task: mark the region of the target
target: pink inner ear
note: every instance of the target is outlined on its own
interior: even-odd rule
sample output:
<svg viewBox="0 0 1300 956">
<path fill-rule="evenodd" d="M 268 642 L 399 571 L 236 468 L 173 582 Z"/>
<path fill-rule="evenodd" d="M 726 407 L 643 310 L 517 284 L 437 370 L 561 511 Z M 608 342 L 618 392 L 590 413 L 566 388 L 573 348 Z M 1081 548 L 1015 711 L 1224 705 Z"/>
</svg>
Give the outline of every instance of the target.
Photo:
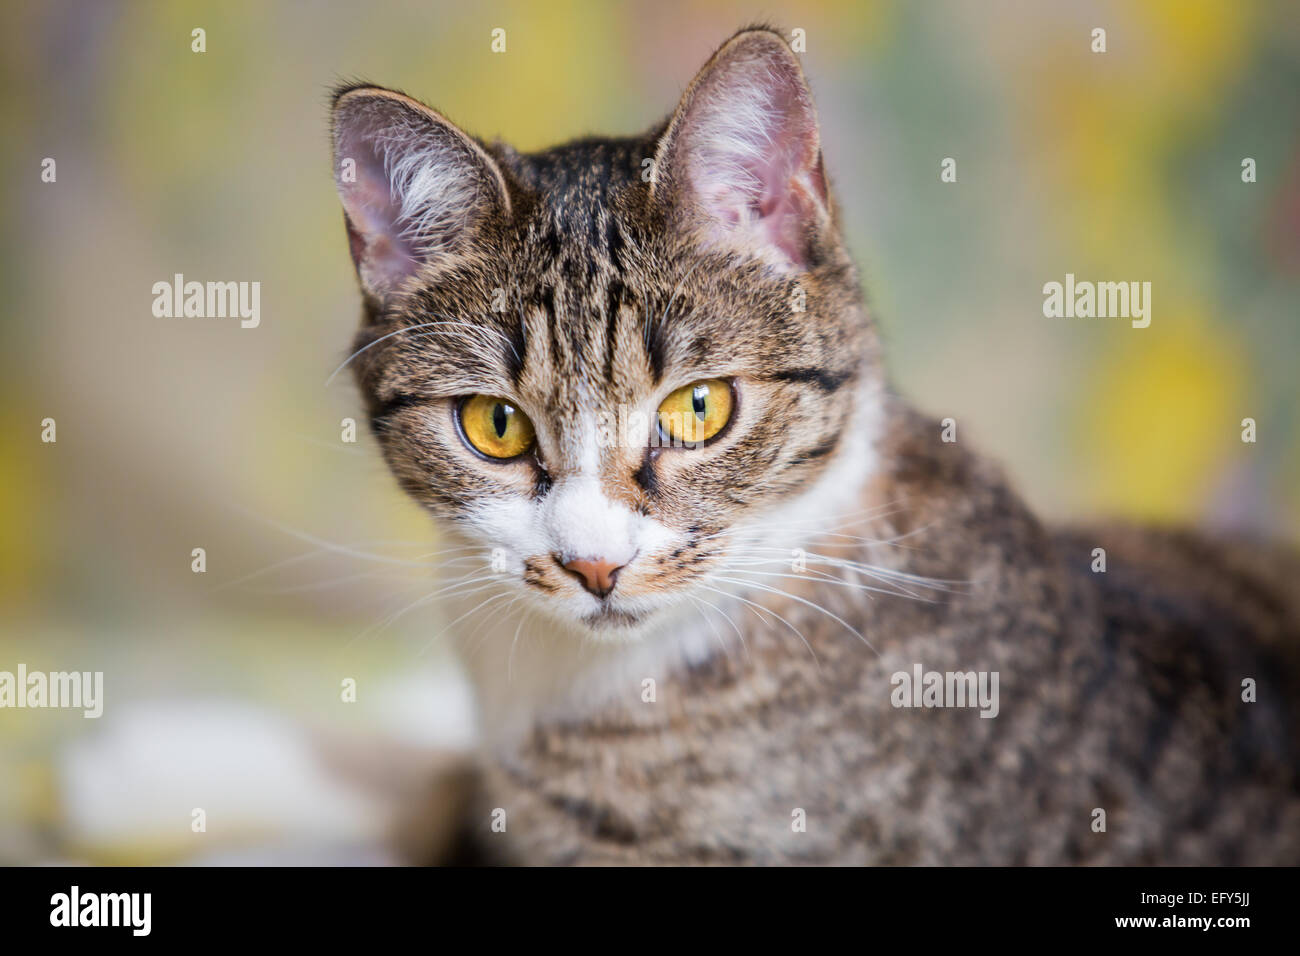
<svg viewBox="0 0 1300 956">
<path fill-rule="evenodd" d="M 821 170 L 816 117 L 795 65 L 759 59 L 718 67 L 722 75 L 707 79 L 683 121 L 682 142 L 691 188 L 710 223 L 709 234 L 714 240 L 739 244 L 785 264 L 801 267 L 806 266 L 805 228 L 824 208 L 826 193 Z"/>
<path fill-rule="evenodd" d="M 464 243 L 489 204 L 508 210 L 499 175 L 469 138 L 441 118 L 413 104 L 397 101 L 387 94 L 361 95 L 342 101 L 335 118 L 336 184 L 345 210 L 351 251 L 363 284 L 382 295 L 392 291 L 414 272 Z M 343 181 L 343 160 L 355 162 L 355 182 Z"/>
<path fill-rule="evenodd" d="M 338 188 L 347 217 L 347 238 L 353 261 L 364 280 L 377 289 L 390 289 L 419 269 L 419 261 L 405 233 L 408 225 L 403 221 L 402 204 L 395 193 L 382 153 L 382 129 L 376 129 L 371 120 L 343 130 L 338 145 L 338 159 L 353 159 L 356 164 L 356 182 L 338 182 Z"/>
<path fill-rule="evenodd" d="M 409 240 L 402 237 L 405 230 L 400 204 L 392 194 L 392 187 L 381 157 L 375 154 L 368 143 L 357 143 L 354 150 L 365 154 L 352 156 L 357 162 L 357 182 L 339 185 L 348 221 L 349 242 L 353 260 L 359 270 L 364 270 L 366 279 L 377 287 L 393 287 L 415 271 L 419 263 Z"/>
<path fill-rule="evenodd" d="M 754 182 L 739 188 L 728 183 L 708 182 L 707 173 L 697 179 L 697 187 L 701 193 L 701 203 L 712 222 L 711 236 L 717 241 L 741 238 L 777 252 L 781 257 L 798 266 L 804 265 L 802 225 L 806 216 L 813 211 L 798 201 L 790 173 L 777 167 L 769 166 L 754 171 Z"/>
</svg>

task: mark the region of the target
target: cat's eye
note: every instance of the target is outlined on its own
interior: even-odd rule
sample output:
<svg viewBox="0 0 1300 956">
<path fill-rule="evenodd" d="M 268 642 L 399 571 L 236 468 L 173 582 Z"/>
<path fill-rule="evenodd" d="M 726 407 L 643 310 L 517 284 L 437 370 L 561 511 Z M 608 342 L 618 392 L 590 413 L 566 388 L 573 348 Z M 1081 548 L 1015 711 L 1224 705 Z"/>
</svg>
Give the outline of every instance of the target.
<svg viewBox="0 0 1300 956">
<path fill-rule="evenodd" d="M 471 447 L 486 457 L 503 460 L 515 458 L 527 451 L 533 444 L 535 436 L 533 425 L 526 415 L 504 398 L 482 395 L 474 395 L 462 400 L 458 413 L 462 434 Z"/>
<path fill-rule="evenodd" d="M 658 410 L 660 429 L 673 441 L 688 444 L 704 442 L 718 434 L 730 420 L 734 403 L 732 389 L 728 383 L 719 379 L 709 379 L 690 384 L 674 391 L 662 402 Z"/>
</svg>

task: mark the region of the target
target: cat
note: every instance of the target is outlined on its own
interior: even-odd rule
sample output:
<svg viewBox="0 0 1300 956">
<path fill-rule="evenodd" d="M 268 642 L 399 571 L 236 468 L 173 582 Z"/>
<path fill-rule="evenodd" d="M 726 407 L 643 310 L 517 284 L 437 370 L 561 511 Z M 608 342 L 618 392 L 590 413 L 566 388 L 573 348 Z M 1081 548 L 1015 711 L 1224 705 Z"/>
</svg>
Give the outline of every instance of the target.
<svg viewBox="0 0 1300 956">
<path fill-rule="evenodd" d="M 480 711 L 483 758 L 459 808 L 461 860 L 530 864 L 1160 864 L 1300 863 L 1297 690 L 1300 683 L 1300 558 L 1284 547 L 1122 526 L 1054 530 L 1033 515 L 998 468 L 906 403 L 890 383 L 824 169 L 815 108 L 798 59 L 779 33 L 761 25 L 737 32 L 704 65 L 669 118 L 641 137 L 583 139 L 530 155 L 475 140 L 436 111 L 399 92 L 360 83 L 338 88 L 331 107 L 336 181 L 364 307 L 351 364 L 379 446 L 398 483 L 436 519 L 441 539 L 476 556 L 446 588 Z M 997 705 L 975 709 L 951 693 L 956 690 L 994 687 Z M 453 815 L 446 806 L 426 811 L 439 824 Z"/>
</svg>

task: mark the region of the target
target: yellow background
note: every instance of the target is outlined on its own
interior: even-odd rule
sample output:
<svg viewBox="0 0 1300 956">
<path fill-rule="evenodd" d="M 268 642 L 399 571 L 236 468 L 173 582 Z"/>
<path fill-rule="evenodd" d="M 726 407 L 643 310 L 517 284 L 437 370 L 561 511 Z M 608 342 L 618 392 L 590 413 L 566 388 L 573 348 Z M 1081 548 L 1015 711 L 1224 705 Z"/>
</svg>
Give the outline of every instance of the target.
<svg viewBox="0 0 1300 956">
<path fill-rule="evenodd" d="M 583 133 L 641 131 L 666 113 L 709 52 L 740 25 L 760 20 L 807 31 L 805 65 L 819 103 L 828 168 L 900 388 L 930 412 L 959 419 L 960 437 L 1004 461 L 1030 502 L 1056 521 L 1112 514 L 1300 537 L 1300 431 L 1297 426 L 1300 271 L 1300 16 L 1294 3 L 1148 1 L 1129 3 L 932 2 L 922 3 L 18 3 L 1 13 L 4 233 L 0 403 L 0 668 L 105 670 L 109 697 L 103 722 L 130 700 L 250 699 L 298 719 L 355 728 L 392 722 L 374 695 L 340 708 L 339 679 L 377 680 L 434 666 L 440 621 L 432 606 L 378 626 L 430 588 L 425 568 L 374 562 L 374 555 L 414 556 L 437 548 L 425 517 L 398 494 L 364 429 L 355 447 L 339 443 L 339 421 L 360 408 L 346 375 L 325 387 L 358 321 L 358 299 L 330 170 L 326 102 L 334 82 L 361 77 L 422 97 L 476 134 L 532 149 Z M 0 712 L 0 859 L 153 857 L 69 836 L 68 783 L 59 748 L 101 728 L 65 712 Z M 1152 282 L 1152 324 L 1143 331 L 1117 320 L 1043 318 L 1043 284 L 1071 272 L 1080 280 Z M 155 319 L 150 287 L 180 272 L 192 280 L 261 281 L 261 328 L 244 330 L 235 319 Z M 41 444 L 40 421 L 57 419 L 58 444 Z M 1258 420 L 1258 443 L 1240 442 L 1242 418 Z M 190 572 L 193 547 L 207 548 L 208 573 Z M 943 158 L 957 159 L 958 183 L 939 181 Z M 42 158 L 57 160 L 57 183 L 40 182 Z M 1107 29 L 1107 53 L 1091 53 L 1093 27 Z M 1242 158 L 1257 160 L 1258 183 L 1241 182 Z M 491 53 L 492 28 L 506 28 L 507 52 Z M 206 29 L 206 53 L 191 52 L 192 28 Z M 320 547 L 319 541 L 365 549 L 367 558 Z"/>
</svg>

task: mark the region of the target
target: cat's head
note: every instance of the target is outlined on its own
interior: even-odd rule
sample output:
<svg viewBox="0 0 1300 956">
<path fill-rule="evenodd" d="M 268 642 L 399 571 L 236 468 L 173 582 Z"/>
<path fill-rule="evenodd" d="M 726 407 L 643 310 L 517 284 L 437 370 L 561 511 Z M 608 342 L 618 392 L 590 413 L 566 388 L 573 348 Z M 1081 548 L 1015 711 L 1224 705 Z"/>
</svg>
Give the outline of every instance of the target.
<svg viewBox="0 0 1300 956">
<path fill-rule="evenodd" d="M 724 44 L 692 82 L 670 119 L 641 138 L 583 140 L 531 155 L 479 143 L 438 113 L 402 94 L 370 86 L 345 87 L 335 96 L 333 116 L 336 179 L 365 304 L 365 319 L 351 361 L 387 461 L 407 493 L 496 560 L 494 572 L 531 605 L 587 636 L 637 635 L 693 596 L 708 599 L 737 547 L 769 547 L 780 564 L 800 542 L 796 528 L 848 479 L 830 479 L 835 465 L 861 479 L 861 397 L 874 372 L 874 339 L 829 198 L 815 110 L 797 58 L 778 33 L 751 28 Z"/>
</svg>

